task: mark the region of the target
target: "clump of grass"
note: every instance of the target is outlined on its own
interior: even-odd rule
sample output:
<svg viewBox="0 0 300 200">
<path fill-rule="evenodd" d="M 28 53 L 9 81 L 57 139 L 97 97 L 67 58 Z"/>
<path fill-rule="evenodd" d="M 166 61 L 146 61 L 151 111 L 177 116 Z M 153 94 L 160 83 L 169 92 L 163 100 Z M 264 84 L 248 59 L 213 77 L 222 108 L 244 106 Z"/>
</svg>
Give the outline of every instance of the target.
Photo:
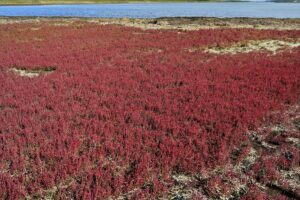
<svg viewBox="0 0 300 200">
<path fill-rule="evenodd" d="M 19 76 L 32 78 L 35 77 L 36 77 L 42 74 L 47 74 L 51 73 L 56 70 L 56 67 L 54 66 L 41 66 L 31 69 L 29 69 L 26 67 L 13 66 L 11 69 L 11 71 L 12 71 L 19 75 Z"/>
</svg>

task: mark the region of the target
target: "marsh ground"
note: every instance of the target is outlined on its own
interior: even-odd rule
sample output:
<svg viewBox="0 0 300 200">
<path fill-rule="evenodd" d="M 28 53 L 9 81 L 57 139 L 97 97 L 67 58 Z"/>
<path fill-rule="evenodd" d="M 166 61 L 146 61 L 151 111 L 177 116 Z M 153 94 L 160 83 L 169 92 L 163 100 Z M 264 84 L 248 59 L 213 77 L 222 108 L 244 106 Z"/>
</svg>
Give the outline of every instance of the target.
<svg viewBox="0 0 300 200">
<path fill-rule="evenodd" d="M 299 168 L 300 136 L 300 113 L 299 102 L 300 74 L 299 19 L 232 19 L 198 18 L 128 19 L 31 18 L 0 18 L 0 148 L 0 199 L 58 199 L 73 198 L 92 199 L 98 197 L 107 199 L 300 199 L 300 172 Z"/>
</svg>

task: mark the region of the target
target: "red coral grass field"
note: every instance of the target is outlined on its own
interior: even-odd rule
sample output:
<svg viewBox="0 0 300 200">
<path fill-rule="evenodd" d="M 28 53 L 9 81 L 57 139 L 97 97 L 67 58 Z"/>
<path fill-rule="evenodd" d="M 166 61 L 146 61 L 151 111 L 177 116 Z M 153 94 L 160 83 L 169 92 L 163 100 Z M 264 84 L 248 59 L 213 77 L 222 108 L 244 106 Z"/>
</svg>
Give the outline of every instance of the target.
<svg viewBox="0 0 300 200">
<path fill-rule="evenodd" d="M 300 46 L 281 46 L 275 53 L 265 49 L 234 53 L 214 53 L 205 50 L 209 48 L 220 49 L 247 42 L 271 40 L 291 42 L 299 41 L 300 30 L 212 29 L 193 31 L 163 30 L 145 30 L 121 26 L 78 22 L 65 26 L 50 23 L 24 23 L 0 24 L 0 199 L 171 199 L 297 199 L 300 195 L 300 153 L 299 148 L 300 132 Z"/>
</svg>

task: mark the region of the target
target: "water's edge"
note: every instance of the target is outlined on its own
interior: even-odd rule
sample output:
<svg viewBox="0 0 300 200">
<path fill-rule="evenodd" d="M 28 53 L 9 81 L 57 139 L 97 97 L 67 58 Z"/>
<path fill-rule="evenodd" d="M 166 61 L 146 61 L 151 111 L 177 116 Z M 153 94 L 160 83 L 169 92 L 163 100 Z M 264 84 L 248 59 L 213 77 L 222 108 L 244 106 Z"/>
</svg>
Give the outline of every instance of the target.
<svg viewBox="0 0 300 200">
<path fill-rule="evenodd" d="M 201 17 L 183 17 L 152 18 L 143 19 L 121 18 L 91 18 L 57 17 L 0 17 L 0 24 L 28 23 L 35 23 L 37 24 L 44 23 L 63 26 L 76 26 L 83 23 L 89 23 L 105 25 L 119 25 L 139 28 L 144 29 L 167 29 L 190 30 L 208 29 L 215 28 L 252 28 L 256 29 L 291 30 L 300 30 L 300 19 L 287 19 L 265 18 L 223 18 Z"/>
</svg>

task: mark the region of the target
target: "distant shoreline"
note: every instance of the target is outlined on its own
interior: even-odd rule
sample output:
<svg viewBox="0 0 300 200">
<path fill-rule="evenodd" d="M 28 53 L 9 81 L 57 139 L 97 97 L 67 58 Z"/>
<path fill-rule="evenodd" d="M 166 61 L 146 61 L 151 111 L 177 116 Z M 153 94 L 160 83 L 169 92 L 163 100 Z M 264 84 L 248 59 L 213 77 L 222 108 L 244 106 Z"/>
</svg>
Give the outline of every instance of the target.
<svg viewBox="0 0 300 200">
<path fill-rule="evenodd" d="M 228 0 L 144 0 L 146 1 L 140 0 L 123 0 L 125 1 L 119 0 L 78 0 L 80 1 L 72 0 L 0 0 L 0 6 L 24 6 L 45 5 L 67 5 L 74 4 L 79 5 L 100 4 L 118 4 L 139 3 L 185 3 L 189 2 L 193 3 L 217 2 L 235 2 L 240 3 L 251 2 L 251 1 Z M 275 0 L 271 1 L 260 1 L 256 2 L 254 1 L 252 2 L 258 3 L 272 3 L 270 2 L 277 3 L 300 3 L 300 0 L 284 0 L 286 1 L 278 0 Z"/>
<path fill-rule="evenodd" d="M 4 2 L 0 0 L 0 6 L 26 6 L 47 5 L 73 5 L 71 4 L 80 5 L 103 4 L 117 4 L 142 3 L 184 3 L 188 2 L 193 3 L 217 2 L 225 2 L 222 0 L 149 0 L 145 1 L 139 0 L 132 0 L 126 1 L 116 0 L 105 0 L 85 1 L 84 0 L 78 1 L 59 1 L 61 0 L 55 1 L 48 0 L 37 2 L 39 3 L 35 3 L 32 1 L 24 1 L 26 0 L 21 1 L 9 0 L 5 0 Z"/>
</svg>

